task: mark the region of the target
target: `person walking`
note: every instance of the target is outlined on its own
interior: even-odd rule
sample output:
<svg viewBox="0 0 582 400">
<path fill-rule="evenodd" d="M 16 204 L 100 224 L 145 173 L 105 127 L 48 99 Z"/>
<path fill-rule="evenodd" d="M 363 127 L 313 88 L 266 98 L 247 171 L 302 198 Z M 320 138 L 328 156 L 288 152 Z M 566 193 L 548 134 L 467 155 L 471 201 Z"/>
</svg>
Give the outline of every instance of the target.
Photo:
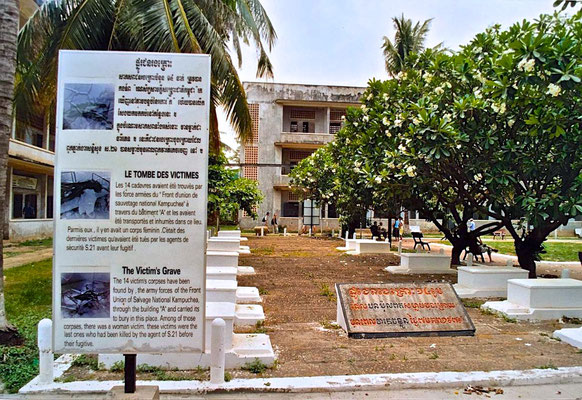
<svg viewBox="0 0 582 400">
<path fill-rule="evenodd" d="M 266 228 L 266 233 L 270 232 L 269 231 L 269 223 L 271 218 L 270 217 L 270 212 L 267 212 L 263 218 L 262 217 L 262 222 L 263 224 Z"/>
<path fill-rule="evenodd" d="M 277 222 L 278 215 L 276 211 L 273 215 L 273 217 L 271 220 L 271 224 L 273 232 L 273 234 L 277 234 L 278 232 L 278 220 Z"/>
</svg>

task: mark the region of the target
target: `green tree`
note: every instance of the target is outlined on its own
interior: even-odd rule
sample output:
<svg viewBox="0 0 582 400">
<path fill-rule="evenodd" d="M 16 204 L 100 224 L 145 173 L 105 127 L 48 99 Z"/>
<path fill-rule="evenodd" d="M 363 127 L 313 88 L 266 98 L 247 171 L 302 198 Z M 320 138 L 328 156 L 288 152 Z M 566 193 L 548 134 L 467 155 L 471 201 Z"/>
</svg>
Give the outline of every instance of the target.
<svg viewBox="0 0 582 400">
<path fill-rule="evenodd" d="M 371 82 L 362 108 L 348 118 L 346 132 L 357 144 L 347 151 L 356 157 L 363 175 L 358 183 L 377 179 L 379 193 L 393 191 L 395 183 L 407 186 L 411 189 L 410 203 L 418 203 L 423 211 L 433 213 L 431 218 L 459 251 L 468 238 L 471 247 L 476 236 L 498 228 L 498 223 L 492 222 L 472 233 L 466 232 L 466 221 L 476 212 L 492 217 L 503 225 L 513 237 L 520 265 L 535 277 L 535 262 L 549 233 L 582 212 L 582 132 L 580 124 L 581 106 L 582 47 L 578 44 L 582 31 L 580 13 L 571 18 L 543 15 L 535 22 L 522 21 L 503 32 L 496 26 L 479 35 L 458 54 L 449 55 L 427 52 L 413 60 L 417 67 L 398 74 L 396 79 L 385 82 Z M 438 224 L 436 216 L 440 212 L 454 217 L 454 230 Z M 513 222 L 521 219 L 526 229 L 518 229 Z"/>
<path fill-rule="evenodd" d="M 412 20 L 401 15 L 401 17 L 393 17 L 392 19 L 396 33 L 393 42 L 388 37 L 384 36 L 382 46 L 386 70 L 392 77 L 398 73 L 411 66 L 407 57 L 413 53 L 419 53 L 423 51 L 426 38 L 430 28 L 431 19 L 413 24 Z"/>
<path fill-rule="evenodd" d="M 523 21 L 503 31 L 495 27 L 476 37 L 461 53 L 468 65 L 462 78 L 475 81 L 473 93 L 463 93 L 469 99 L 475 99 L 476 107 L 471 107 L 466 103 L 464 112 L 475 125 L 482 127 L 471 133 L 478 136 L 484 151 L 476 150 L 476 159 L 490 164 L 483 174 L 483 186 L 487 189 L 490 207 L 489 215 L 502 221 L 514 239 L 520 266 L 529 271 L 532 278 L 536 275 L 536 261 L 543 250 L 543 243 L 551 232 L 582 213 L 582 127 L 579 119 L 582 114 L 582 47 L 579 42 L 582 35 L 582 12 L 578 12 L 575 16 L 568 18 L 558 14 L 541 16 L 534 22 Z M 524 229 L 517 229 L 511 221 L 522 217 L 525 224 Z"/>
<path fill-rule="evenodd" d="M 0 3 L 0 53 L 3 57 L 0 57 L 0 198 L 5 205 L 6 195 L 8 148 L 12 125 L 12 100 L 14 84 L 16 56 L 16 37 L 18 29 L 19 15 L 19 6 L 18 1 L 7 0 Z M 8 322 L 6 317 L 4 297 L 3 260 L 3 242 L 6 226 L 5 222 L 6 212 L 5 207 L 0 207 L 0 343 L 7 341 L 16 333 Z"/>
<path fill-rule="evenodd" d="M 242 61 L 241 43 L 253 43 L 258 51 L 257 76 L 272 76 L 272 66 L 267 54 L 276 39 L 276 33 L 259 0 L 220 0 L 216 1 L 182 0 L 56 0 L 45 2 L 20 32 L 18 44 L 17 77 L 15 92 L 15 107 L 19 118 L 26 121 L 31 115 L 54 114 L 58 53 L 59 49 L 145 51 L 155 52 L 200 53 L 210 54 L 212 58 L 211 75 L 212 84 L 210 121 L 211 149 L 218 153 L 220 146 L 216 107 L 222 106 L 239 137 L 244 143 L 252 134 L 252 124 L 245 93 L 228 50 L 228 44 L 232 43 L 240 65 Z"/>
<path fill-rule="evenodd" d="M 218 228 L 221 220 L 226 221 L 236 221 L 237 215 L 239 210 L 243 210 L 256 219 L 256 214 L 255 209 L 263 199 L 263 195 L 259 189 L 257 182 L 243 177 L 239 177 L 238 171 L 226 168 L 227 159 L 223 154 L 209 155 L 208 190 L 208 209 L 209 225 L 214 222 Z"/>
</svg>

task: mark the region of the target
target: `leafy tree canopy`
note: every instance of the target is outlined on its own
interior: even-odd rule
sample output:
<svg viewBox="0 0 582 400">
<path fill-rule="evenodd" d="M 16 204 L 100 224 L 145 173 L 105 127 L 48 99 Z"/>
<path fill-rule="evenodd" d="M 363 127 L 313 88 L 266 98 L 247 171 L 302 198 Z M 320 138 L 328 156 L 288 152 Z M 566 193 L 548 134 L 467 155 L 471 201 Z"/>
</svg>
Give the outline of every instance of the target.
<svg viewBox="0 0 582 400">
<path fill-rule="evenodd" d="M 227 159 L 223 154 L 209 155 L 208 180 L 208 215 L 216 220 L 235 221 L 239 210 L 243 210 L 254 218 L 257 216 L 255 209 L 263 200 L 263 196 L 258 187 L 258 182 L 243 177 L 239 177 L 238 171 L 226 168 Z"/>
<path fill-rule="evenodd" d="M 516 240 L 516 250 L 522 267 L 535 272 L 535 258 L 542 249 L 541 245 L 550 232 L 582 212 L 582 134 L 581 129 L 582 25 L 578 14 L 571 18 L 543 15 L 535 22 L 523 21 L 502 32 L 498 25 L 479 35 L 458 53 L 450 55 L 428 51 L 415 59 L 416 68 L 400 73 L 392 80 L 384 82 L 371 81 L 360 109 L 348 115 L 348 123 L 340 135 L 356 144 L 349 151 L 357 160 L 355 166 L 362 176 L 358 183 L 374 182 L 383 197 L 394 191 L 394 185 L 399 183 L 412 189 L 412 200 L 419 200 L 424 208 L 432 209 L 445 207 L 453 214 L 465 208 L 463 220 L 476 211 L 500 220 Z M 512 221 L 524 217 L 532 228 L 519 233 Z"/>
</svg>

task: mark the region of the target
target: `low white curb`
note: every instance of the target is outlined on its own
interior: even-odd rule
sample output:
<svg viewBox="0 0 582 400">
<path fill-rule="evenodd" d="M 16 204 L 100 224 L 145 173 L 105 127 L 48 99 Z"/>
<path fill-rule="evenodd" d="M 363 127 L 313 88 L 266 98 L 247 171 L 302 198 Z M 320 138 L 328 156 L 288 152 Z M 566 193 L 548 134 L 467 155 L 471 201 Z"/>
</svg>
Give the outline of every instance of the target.
<svg viewBox="0 0 582 400">
<path fill-rule="evenodd" d="M 218 385 L 205 381 L 138 381 L 137 385 L 159 385 L 160 393 L 171 394 L 191 394 L 219 391 L 243 391 L 286 392 L 307 392 L 365 390 L 401 389 L 461 387 L 469 384 L 487 386 L 516 386 L 569 383 L 582 383 L 582 367 L 566 367 L 554 369 L 510 370 L 485 372 L 481 371 L 465 372 L 413 373 L 304 377 L 236 379 Z M 122 385 L 122 381 L 84 381 L 65 383 L 54 383 L 43 385 L 38 383 L 37 377 L 20 390 L 20 394 L 47 393 L 53 392 L 73 394 L 104 393 L 109 391 L 113 386 Z M 73 359 L 69 356 L 63 356 L 56 361 L 55 377 L 61 376 Z"/>
</svg>

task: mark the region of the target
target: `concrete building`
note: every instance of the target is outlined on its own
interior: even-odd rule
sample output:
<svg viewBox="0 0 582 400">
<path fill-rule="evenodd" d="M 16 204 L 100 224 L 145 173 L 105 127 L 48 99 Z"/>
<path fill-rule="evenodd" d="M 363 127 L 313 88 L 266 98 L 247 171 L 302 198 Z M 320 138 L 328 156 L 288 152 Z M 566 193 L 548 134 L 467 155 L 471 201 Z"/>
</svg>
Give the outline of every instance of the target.
<svg viewBox="0 0 582 400">
<path fill-rule="evenodd" d="M 25 124 L 21 121 L 15 119 L 9 145 L 9 153 L 7 177 L 7 190 L 5 202 L 5 234 L 11 239 L 20 239 L 52 235 L 54 148 L 55 144 L 54 127 L 50 128 L 43 115 L 35 120 Z M 22 27 L 39 7 L 43 0 L 20 0 L 20 26 Z"/>
<path fill-rule="evenodd" d="M 265 198 L 258 210 L 259 220 L 255 221 L 243 215 L 240 220 L 242 228 L 249 228 L 259 224 L 262 217 L 267 212 L 279 214 L 279 226 L 287 226 L 289 231 L 296 231 L 302 227 L 304 214 L 307 214 L 307 205 L 300 202 L 298 196 L 291 192 L 289 184 L 289 173 L 297 163 L 334 139 L 334 134 L 340 129 L 342 117 L 345 113 L 348 106 L 360 106 L 359 99 L 366 88 L 360 87 L 244 82 L 253 121 L 253 140 L 241 147 L 241 162 L 243 166 L 243 176 L 258 181 Z M 322 229 L 338 228 L 338 219 L 334 208 L 325 205 L 319 210 L 315 210 Z"/>
</svg>

